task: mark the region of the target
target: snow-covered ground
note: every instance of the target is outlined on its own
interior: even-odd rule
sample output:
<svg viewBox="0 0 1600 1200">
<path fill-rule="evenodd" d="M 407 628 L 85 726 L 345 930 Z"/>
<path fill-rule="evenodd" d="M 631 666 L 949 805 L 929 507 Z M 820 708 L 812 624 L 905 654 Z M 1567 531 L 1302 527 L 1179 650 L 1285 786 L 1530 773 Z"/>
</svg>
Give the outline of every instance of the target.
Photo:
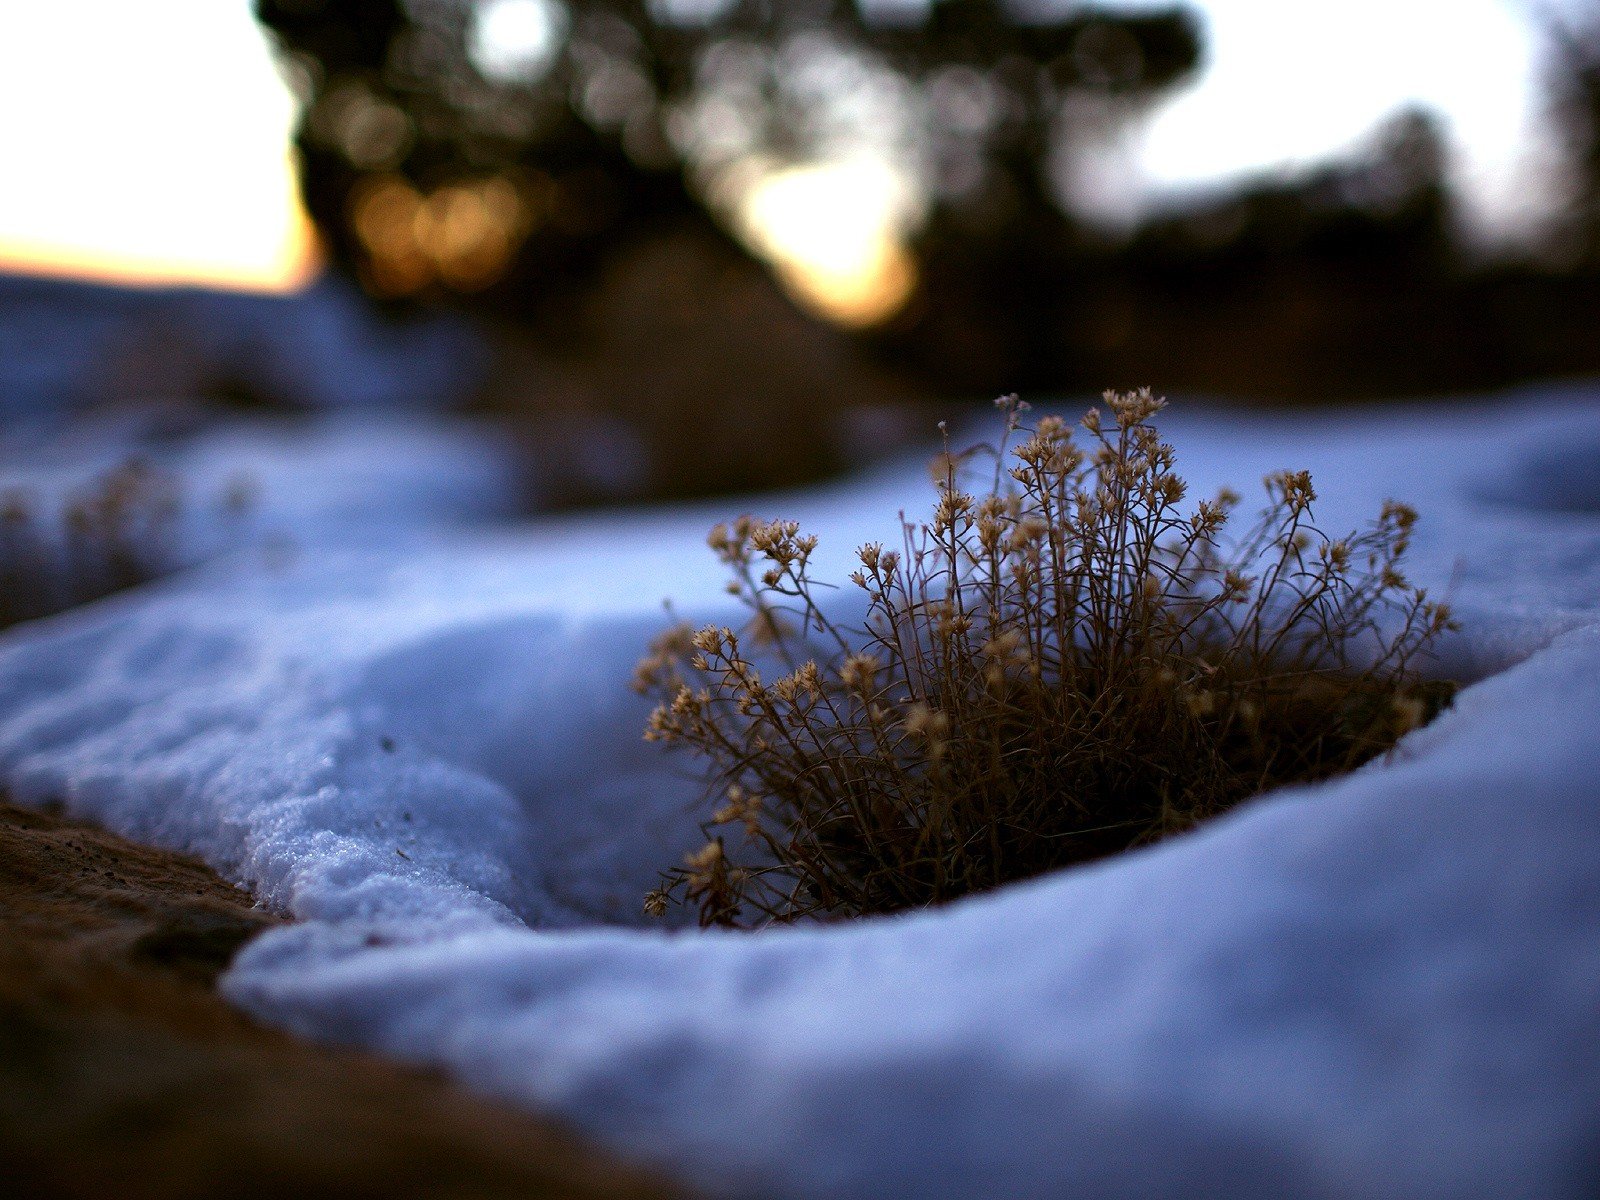
<svg viewBox="0 0 1600 1200">
<path fill-rule="evenodd" d="M 512 449 L 491 427 L 449 417 L 335 412 L 291 419 L 223 416 L 201 409 L 176 406 L 163 410 L 138 410 L 0 438 L 0 495 L 21 497 L 36 519 L 36 532 L 44 538 L 60 535 L 62 513 L 74 500 L 96 494 L 109 474 L 135 461 L 156 469 L 174 486 L 179 504 L 172 533 L 171 558 L 187 565 L 231 549 L 390 542 L 424 533 L 507 518 L 516 513 L 522 470 Z"/>
<path fill-rule="evenodd" d="M 0 642 L 0 782 L 24 802 L 53 800 L 137 838 L 194 851 L 299 921 L 249 945 L 224 981 L 229 996 L 265 1021 L 441 1067 L 476 1086 L 562 1116 L 622 1151 L 663 1163 L 715 1191 L 817 1196 L 1589 1197 L 1600 1187 L 1600 393 L 1525 393 L 1489 403 L 1376 415 L 1250 416 L 1178 411 L 1165 423 L 1197 495 L 1286 466 L 1313 469 L 1325 528 L 1354 528 L 1393 495 L 1423 511 L 1411 574 L 1451 598 L 1465 628 L 1444 650 L 1442 668 L 1474 682 L 1441 719 L 1353 777 L 1262 799 L 1186 838 L 925 914 L 755 935 L 660 931 L 638 915 L 642 893 L 693 839 L 697 783 L 638 737 L 646 708 L 625 683 L 668 595 L 692 617 L 727 611 L 704 528 L 736 504 L 546 521 L 518 528 L 311 547 L 291 560 L 238 559 L 7 634 Z M 929 500 L 922 465 L 910 462 L 814 492 L 750 503 L 818 531 L 832 566 Z"/>
<path fill-rule="evenodd" d="M 327 274 L 299 293 L 278 296 L 188 288 L 137 288 L 0 273 L 0 413 L 10 434 L 19 426 L 54 427 L 97 406 L 125 401 L 130 393 L 147 398 L 184 393 L 184 384 L 206 391 L 222 379 L 295 410 L 393 413 L 443 411 L 463 403 L 481 382 L 489 355 L 480 338 L 463 321 L 437 316 L 397 323 L 378 317 L 353 284 Z"/>
</svg>

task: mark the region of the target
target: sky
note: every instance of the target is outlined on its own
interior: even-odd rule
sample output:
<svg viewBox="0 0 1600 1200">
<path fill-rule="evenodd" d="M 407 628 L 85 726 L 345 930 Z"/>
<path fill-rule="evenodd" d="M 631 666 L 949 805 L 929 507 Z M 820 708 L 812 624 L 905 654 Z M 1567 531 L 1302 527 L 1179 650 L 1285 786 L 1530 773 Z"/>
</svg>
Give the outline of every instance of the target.
<svg viewBox="0 0 1600 1200">
<path fill-rule="evenodd" d="M 258 290 L 288 290 L 305 282 L 314 262 L 308 223 L 298 204 L 288 145 L 296 109 L 245 0 L 0 0 L 0 168 L 0 267 L 146 282 L 198 282 Z"/>
<path fill-rule="evenodd" d="M 1540 141 L 1539 44 L 1521 3 L 1511 0 L 1202 0 L 1209 60 L 1201 77 L 1152 119 L 1133 155 L 1146 187 L 1156 193 L 1218 182 L 1240 173 L 1306 162 L 1356 146 L 1385 116 L 1408 104 L 1423 105 L 1439 114 L 1456 161 L 1455 179 L 1469 208 L 1468 218 L 1487 232 L 1510 231 L 1539 215 L 1548 198 L 1529 185 L 1529 174 L 1544 171 L 1551 149 Z M 1121 1 L 1119 8 L 1161 7 L 1160 3 Z"/>
<path fill-rule="evenodd" d="M 313 239 L 297 201 L 289 149 L 295 107 L 244 0 L 0 0 L 0 110 L 12 115 L 0 125 L 0 266 L 153 282 L 184 281 L 283 291 L 303 284 L 316 264 Z M 1157 112 L 1127 152 L 1104 164 L 1108 194 L 1137 209 L 1250 172 L 1303 164 L 1357 145 L 1384 117 L 1409 104 L 1423 104 L 1442 116 L 1471 222 L 1491 238 L 1521 229 L 1547 206 L 1550 150 L 1537 137 L 1539 48 L 1521 0 L 1198 0 L 1207 31 L 1208 65 L 1199 78 Z M 533 9 L 521 0 L 501 19 L 512 40 Z M 880 8 L 913 10 L 922 0 L 874 0 Z M 1159 0 L 1114 0 L 1119 9 L 1160 7 Z M 796 211 L 797 205 L 773 204 L 773 213 Z"/>
</svg>

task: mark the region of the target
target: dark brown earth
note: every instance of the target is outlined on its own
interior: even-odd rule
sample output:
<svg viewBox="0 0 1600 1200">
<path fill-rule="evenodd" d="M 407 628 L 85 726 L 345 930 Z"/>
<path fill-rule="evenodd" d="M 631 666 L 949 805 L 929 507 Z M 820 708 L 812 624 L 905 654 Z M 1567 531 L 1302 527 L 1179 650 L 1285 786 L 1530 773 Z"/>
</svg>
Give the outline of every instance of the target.
<svg viewBox="0 0 1600 1200">
<path fill-rule="evenodd" d="M 222 1002 L 213 981 L 242 941 L 275 921 L 195 859 L 138 846 L 88 826 L 0 804 L 0 1193 L 11 1197 L 227 1198 L 410 1197 L 493 1198 L 501 1197 L 646 1198 L 683 1194 L 614 1162 L 549 1124 L 469 1095 L 438 1077 L 351 1052 L 320 1048 L 254 1024 Z"/>
</svg>

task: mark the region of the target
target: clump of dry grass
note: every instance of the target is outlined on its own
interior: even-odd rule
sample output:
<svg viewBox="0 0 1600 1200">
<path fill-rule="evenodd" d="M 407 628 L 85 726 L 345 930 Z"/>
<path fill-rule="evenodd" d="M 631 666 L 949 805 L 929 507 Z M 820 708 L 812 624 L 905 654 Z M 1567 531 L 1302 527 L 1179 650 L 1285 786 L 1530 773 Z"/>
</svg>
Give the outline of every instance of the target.
<svg viewBox="0 0 1600 1200">
<path fill-rule="evenodd" d="M 1417 514 L 1391 501 L 1367 530 L 1335 540 L 1313 525 L 1310 475 L 1286 470 L 1266 478 L 1267 507 L 1241 537 L 1226 536 L 1239 497 L 1227 492 L 1186 514 L 1173 452 L 1149 421 L 1164 405 L 1146 390 L 1105 396 L 1108 411 L 1090 410 L 1079 433 L 1056 416 L 1025 425 L 1027 405 L 1004 398 L 1007 437 L 1000 447 L 944 455 L 935 465 L 938 500 L 930 523 L 903 522 L 900 549 L 863 545 L 852 581 L 869 605 L 863 628 L 841 627 L 820 608 L 809 564 L 818 541 L 791 522 L 744 519 L 711 531 L 710 546 L 733 573 L 729 587 L 752 611 L 744 629 L 676 627 L 660 637 L 638 669 L 636 687 L 659 698 L 645 738 L 689 749 L 707 760 L 715 806 L 704 845 L 645 899 L 649 913 L 687 902 L 707 926 L 879 913 L 928 905 L 1159 839 L 1275 786 L 1333 776 L 1381 753 L 1449 698 L 1448 686 L 1419 682 L 1416 661 L 1452 619 L 1399 572 Z M 994 474 L 983 495 L 963 490 L 961 476 L 987 449 Z"/>
<path fill-rule="evenodd" d="M 56 509 L 17 487 L 0 493 L 0 628 L 63 611 L 171 573 L 181 565 L 178 542 L 184 508 L 181 484 L 173 475 L 142 459 L 132 458 L 92 479 Z M 251 504 L 250 481 L 242 478 L 232 481 L 218 503 L 225 517 L 241 518 Z"/>
</svg>

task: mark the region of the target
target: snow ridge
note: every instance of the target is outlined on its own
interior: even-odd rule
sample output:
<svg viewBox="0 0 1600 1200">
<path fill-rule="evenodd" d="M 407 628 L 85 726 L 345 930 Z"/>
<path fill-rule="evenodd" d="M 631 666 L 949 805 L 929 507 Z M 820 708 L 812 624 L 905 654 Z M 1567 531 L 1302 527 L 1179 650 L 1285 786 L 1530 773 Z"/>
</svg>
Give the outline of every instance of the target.
<svg viewBox="0 0 1600 1200">
<path fill-rule="evenodd" d="M 54 800 L 136 838 L 193 851 L 301 922 L 252 942 L 224 980 L 230 998 L 270 1023 L 442 1067 L 473 1085 L 566 1117 L 622 1151 L 665 1164 L 713 1191 L 803 1196 L 1582 1197 L 1600 1190 L 1600 676 L 1600 453 L 1600 409 L 1582 395 L 1529 395 L 1478 408 L 1342 418 L 1176 415 L 1168 424 L 1195 495 L 1283 466 L 1312 467 L 1326 529 L 1355 526 L 1392 493 L 1422 510 L 1413 575 L 1448 594 L 1466 624 L 1444 665 L 1476 682 L 1439 721 L 1350 778 L 1266 797 L 1184 839 L 924 914 L 754 935 L 663 932 L 637 916 L 641 893 L 692 839 L 695 781 L 638 739 L 644 705 L 622 685 L 668 594 L 695 617 L 722 612 L 701 509 L 587 518 L 368 550 L 324 548 L 272 566 L 241 558 L 0 638 L 0 780 L 23 801 Z M 922 500 L 918 467 L 759 505 L 817 530 L 835 563 Z"/>
</svg>

